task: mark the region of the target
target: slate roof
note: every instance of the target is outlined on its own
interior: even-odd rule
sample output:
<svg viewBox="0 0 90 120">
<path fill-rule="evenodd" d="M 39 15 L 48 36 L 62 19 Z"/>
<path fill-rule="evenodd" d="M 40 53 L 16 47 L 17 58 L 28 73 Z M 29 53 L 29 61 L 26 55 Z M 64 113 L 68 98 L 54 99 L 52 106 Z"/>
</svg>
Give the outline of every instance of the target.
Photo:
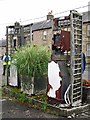
<svg viewBox="0 0 90 120">
<path fill-rule="evenodd" d="M 33 23 L 32 28 L 33 31 L 44 29 L 46 29 L 47 27 L 47 29 L 52 27 L 52 21 L 48 20 L 44 20 L 46 21 L 36 22 L 38 23 Z M 83 23 L 88 22 L 90 22 L 90 11 L 86 11 L 88 12 L 84 12 L 82 16 L 82 19 Z"/>
<path fill-rule="evenodd" d="M 82 18 L 83 23 L 88 22 L 90 22 L 90 11 L 86 11 L 88 12 L 84 12 Z"/>
<path fill-rule="evenodd" d="M 6 40 L 0 40 L 0 47 L 6 47 Z"/>
<path fill-rule="evenodd" d="M 38 23 L 33 23 L 32 28 L 33 31 L 38 30 L 44 29 L 49 28 L 47 29 L 51 28 L 52 24 L 50 20 L 44 20 L 46 21 L 36 22 Z"/>
<path fill-rule="evenodd" d="M 43 20 L 45 21 L 41 21 L 39 22 L 33 23 L 32 27 L 32 31 L 35 31 L 44 29 L 48 29 L 52 27 L 52 21 L 48 20 Z M 90 11 L 86 11 L 88 12 L 84 12 L 82 15 L 82 19 L 83 23 L 88 22 L 90 22 Z M 26 25 L 24 27 L 30 26 L 30 24 Z"/>
<path fill-rule="evenodd" d="M 48 29 L 52 27 L 52 22 L 49 20 L 43 20 L 45 21 L 36 22 L 32 24 L 32 31 L 35 31 L 44 29 Z M 24 25 L 24 27 L 28 27 L 31 25 L 29 23 L 28 25 Z M 29 28 L 27 28 L 27 29 L 28 29 Z"/>
</svg>

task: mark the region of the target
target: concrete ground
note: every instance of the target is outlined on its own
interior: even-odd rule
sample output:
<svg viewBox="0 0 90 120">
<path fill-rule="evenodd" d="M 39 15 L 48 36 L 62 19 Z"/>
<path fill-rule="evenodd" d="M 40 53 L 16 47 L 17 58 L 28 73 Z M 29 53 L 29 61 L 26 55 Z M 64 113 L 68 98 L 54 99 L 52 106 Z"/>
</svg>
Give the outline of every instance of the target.
<svg viewBox="0 0 90 120">
<path fill-rule="evenodd" d="M 8 99 L 2 99 L 2 118 L 58 118 L 58 117 L 54 115 L 48 114 L 40 110 L 38 110 L 31 108 L 27 106 L 25 106 L 13 101 L 14 100 Z"/>
<path fill-rule="evenodd" d="M 62 117 L 46 113 L 44 111 L 35 109 L 36 108 L 27 107 L 29 106 L 21 104 L 17 102 L 16 102 L 13 100 L 9 98 L 5 98 L 5 97 L 1 100 L 0 101 L 2 101 L 2 114 L 1 112 L 0 116 L 2 116 L 2 118 L 57 118 L 62 119 L 60 118 L 64 118 L 66 117 Z M 90 111 L 86 111 L 88 112 L 84 112 L 78 115 L 77 113 L 77 115 L 73 114 L 72 116 L 68 116 L 68 118 L 84 118 L 85 120 L 85 118 L 89 120 L 90 118 Z"/>
<path fill-rule="evenodd" d="M 27 106 L 25 106 L 21 104 L 16 102 L 9 98 L 6 98 L 4 95 L 4 98 L 0 98 L 0 117 L 5 118 L 63 118 L 61 117 L 50 114 L 48 114 L 40 110 L 37 110 L 33 108 L 31 108 Z M 71 117 L 78 118 L 85 118 L 90 119 L 90 110 L 86 112 L 84 112 L 82 113 L 77 115 L 73 114 L 72 116 L 68 116 L 68 118 L 73 118 Z M 1 89 L 2 79 L 2 69 L 3 71 L 2 65 L 2 61 L 0 61 L 0 87 Z"/>
</svg>

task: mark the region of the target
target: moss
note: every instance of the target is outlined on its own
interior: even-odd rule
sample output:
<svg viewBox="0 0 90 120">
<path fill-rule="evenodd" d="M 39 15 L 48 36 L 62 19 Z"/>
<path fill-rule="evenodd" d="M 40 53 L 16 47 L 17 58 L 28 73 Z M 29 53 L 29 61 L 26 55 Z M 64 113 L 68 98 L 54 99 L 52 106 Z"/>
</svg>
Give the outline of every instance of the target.
<svg viewBox="0 0 90 120">
<path fill-rule="evenodd" d="M 0 89 L 0 98 L 2 98 L 2 89 Z"/>
</svg>

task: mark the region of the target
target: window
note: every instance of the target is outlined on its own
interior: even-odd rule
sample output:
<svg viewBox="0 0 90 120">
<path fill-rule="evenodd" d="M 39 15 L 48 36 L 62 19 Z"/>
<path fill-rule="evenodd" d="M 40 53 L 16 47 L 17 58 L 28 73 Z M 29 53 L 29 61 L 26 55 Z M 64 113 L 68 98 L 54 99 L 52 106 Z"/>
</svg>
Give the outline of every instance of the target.
<svg viewBox="0 0 90 120">
<path fill-rule="evenodd" d="M 33 37 L 33 31 L 32 34 L 32 42 L 34 40 Z"/>
<path fill-rule="evenodd" d="M 87 27 L 87 36 L 90 36 L 90 23 Z"/>
<path fill-rule="evenodd" d="M 48 31 L 44 31 L 43 34 L 43 39 L 46 40 L 47 32 Z"/>
<path fill-rule="evenodd" d="M 16 40 L 15 38 L 13 42 L 15 42 L 13 44 L 15 49 L 16 45 Z"/>
<path fill-rule="evenodd" d="M 56 45 L 61 44 L 61 38 L 60 34 L 55 34 L 54 37 L 54 44 L 58 44 Z"/>
<path fill-rule="evenodd" d="M 90 44 L 87 44 L 87 56 L 90 56 Z"/>
</svg>

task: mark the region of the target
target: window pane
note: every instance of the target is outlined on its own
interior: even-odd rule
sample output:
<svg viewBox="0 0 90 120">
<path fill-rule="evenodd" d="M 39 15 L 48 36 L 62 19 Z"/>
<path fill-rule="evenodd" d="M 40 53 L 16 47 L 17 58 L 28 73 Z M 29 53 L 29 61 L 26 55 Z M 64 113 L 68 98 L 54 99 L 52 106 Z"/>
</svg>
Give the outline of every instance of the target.
<svg viewBox="0 0 90 120">
<path fill-rule="evenodd" d="M 87 28 L 87 35 L 90 36 L 90 25 L 88 25 Z"/>
<path fill-rule="evenodd" d="M 43 34 L 43 39 L 46 40 L 47 32 L 48 31 L 44 31 Z"/>
<path fill-rule="evenodd" d="M 90 56 L 90 44 L 88 44 L 87 47 L 87 56 Z"/>
<path fill-rule="evenodd" d="M 88 44 L 87 47 L 87 49 L 90 49 L 90 44 Z"/>
<path fill-rule="evenodd" d="M 88 30 L 90 30 L 90 25 L 88 25 Z"/>
</svg>

